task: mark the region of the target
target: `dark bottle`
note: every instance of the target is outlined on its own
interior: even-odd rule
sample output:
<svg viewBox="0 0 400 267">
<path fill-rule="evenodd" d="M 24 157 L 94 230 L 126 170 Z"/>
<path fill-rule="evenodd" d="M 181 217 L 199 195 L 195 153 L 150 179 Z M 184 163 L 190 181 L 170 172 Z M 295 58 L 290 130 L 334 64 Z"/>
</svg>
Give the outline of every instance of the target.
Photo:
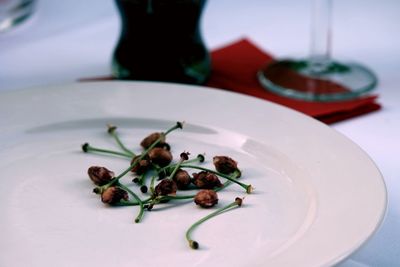
<svg viewBox="0 0 400 267">
<path fill-rule="evenodd" d="M 205 82 L 210 72 L 210 57 L 201 37 L 200 26 L 200 19 L 206 0 L 115 0 L 122 19 L 122 29 L 120 38 L 114 52 L 112 67 L 114 77 L 121 79 L 150 80 L 200 84 Z"/>
</svg>

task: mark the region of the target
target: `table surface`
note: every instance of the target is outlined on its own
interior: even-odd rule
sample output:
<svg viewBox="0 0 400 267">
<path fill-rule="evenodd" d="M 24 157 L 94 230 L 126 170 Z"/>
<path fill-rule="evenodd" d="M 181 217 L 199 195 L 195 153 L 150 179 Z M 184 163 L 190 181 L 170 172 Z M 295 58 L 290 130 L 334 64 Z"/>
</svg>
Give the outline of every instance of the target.
<svg viewBox="0 0 400 267">
<path fill-rule="evenodd" d="M 389 204 L 386 218 L 378 232 L 358 251 L 338 266 L 400 266 L 400 182 L 399 178 L 400 124 L 400 74 L 400 1 L 396 0 L 375 1 L 371 0 L 334 0 L 332 55 L 336 58 L 349 59 L 364 63 L 373 69 L 379 77 L 379 85 L 375 93 L 380 94 L 379 101 L 383 106 L 383 110 L 331 125 L 335 129 L 344 134 L 364 149 L 376 163 L 383 175 L 387 185 Z M 110 74 L 110 58 L 119 34 L 120 24 L 116 9 L 112 0 L 60 1 L 38 0 L 36 12 L 29 21 L 5 33 L 0 33 L 0 91 L 73 82 L 82 77 L 104 76 Z M 310 1 L 288 0 L 275 1 L 257 0 L 210 0 L 207 4 L 202 21 L 203 36 L 207 45 L 211 50 L 241 38 L 246 37 L 265 50 L 277 56 L 300 56 L 308 54 L 310 26 Z"/>
</svg>

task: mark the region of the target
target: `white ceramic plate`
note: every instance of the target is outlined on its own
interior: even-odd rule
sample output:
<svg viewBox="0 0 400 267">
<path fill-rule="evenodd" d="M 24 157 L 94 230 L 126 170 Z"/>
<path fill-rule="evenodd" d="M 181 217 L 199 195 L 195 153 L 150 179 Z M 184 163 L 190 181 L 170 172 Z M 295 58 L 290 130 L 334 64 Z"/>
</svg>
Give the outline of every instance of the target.
<svg viewBox="0 0 400 267">
<path fill-rule="evenodd" d="M 289 109 L 250 97 L 218 90 L 183 85 L 137 82 L 103 82 L 78 84 L 1 93 L 0 98 L 0 164 L 2 185 L 0 189 L 0 266 L 266 266 L 328 266 L 341 261 L 362 245 L 377 229 L 385 213 L 386 193 L 384 182 L 377 168 L 367 155 L 353 143 L 327 126 Z M 185 129 L 173 133 L 168 137 L 175 156 L 184 150 L 195 154 L 205 152 L 209 159 L 216 154 L 229 155 L 237 160 L 243 173 L 242 181 L 251 184 L 256 188 L 254 194 L 246 195 L 242 208 L 233 210 L 206 222 L 192 234 L 202 248 L 196 251 L 187 246 L 184 234 L 189 225 L 209 212 L 190 203 L 177 206 L 167 205 L 147 213 L 140 224 L 132 223 L 137 211 L 136 207 L 110 208 L 100 202 L 97 195 L 91 193 L 92 185 L 86 175 L 87 168 L 92 165 L 106 166 L 116 172 L 125 170 L 128 160 L 81 153 L 80 145 L 87 141 L 97 146 L 114 148 L 115 144 L 105 132 L 105 123 L 118 124 L 121 137 L 131 147 L 135 148 L 143 136 L 151 132 L 164 130 L 179 120 L 187 121 Z M 241 197 L 246 194 L 234 184 L 219 194 L 219 206 L 229 203 L 237 196 Z"/>
</svg>

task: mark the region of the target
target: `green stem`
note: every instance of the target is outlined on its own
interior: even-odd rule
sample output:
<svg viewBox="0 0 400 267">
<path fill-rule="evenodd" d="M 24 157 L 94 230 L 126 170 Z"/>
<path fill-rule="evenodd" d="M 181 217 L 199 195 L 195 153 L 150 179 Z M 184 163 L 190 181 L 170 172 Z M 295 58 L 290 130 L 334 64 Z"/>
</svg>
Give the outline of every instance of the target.
<svg viewBox="0 0 400 267">
<path fill-rule="evenodd" d="M 133 157 L 129 154 L 117 151 L 109 150 L 110 149 L 105 149 L 94 147 L 88 144 L 89 143 L 84 143 L 86 144 L 82 145 L 82 150 L 86 153 L 92 152 L 96 152 L 115 155 L 126 157 L 129 158 Z"/>
<path fill-rule="evenodd" d="M 114 139 L 120 148 L 132 157 L 135 157 L 136 155 L 124 145 L 120 139 L 118 134 L 116 132 L 117 127 L 109 125 L 108 126 L 108 132 Z"/>
<path fill-rule="evenodd" d="M 175 175 L 178 170 L 183 162 L 186 160 L 182 158 L 181 157 L 178 163 L 174 165 L 174 168 L 172 172 L 168 177 L 170 179 L 172 179 Z"/>
<path fill-rule="evenodd" d="M 182 129 L 184 123 L 178 122 L 174 126 L 169 129 L 164 133 L 145 150 L 128 168 L 117 176 L 113 178 L 110 182 L 102 186 L 98 186 L 93 190 L 100 193 L 102 192 L 107 188 L 118 182 L 119 180 L 120 179 L 133 169 L 145 156 L 147 156 L 148 152 L 156 146 L 163 138 L 164 137 L 171 132 L 179 128 Z M 89 147 L 89 144 L 84 144 L 82 147 L 83 151 L 87 151 L 87 147 Z"/>
<path fill-rule="evenodd" d="M 178 123 L 169 129 L 164 133 L 146 149 L 140 156 L 140 157 L 135 160 L 131 165 L 129 169 L 125 171 L 120 175 L 119 174 L 118 179 L 125 175 L 127 173 L 133 168 L 135 167 L 137 163 L 145 157 L 149 152 L 152 149 L 163 139 L 163 136 L 165 136 L 171 132 L 179 128 L 182 128 L 182 123 L 178 122 Z"/>
<path fill-rule="evenodd" d="M 112 205 L 117 206 L 137 206 L 140 204 L 136 201 L 128 201 L 122 200 L 119 202 Z M 143 205 L 144 204 L 146 204 L 150 202 L 151 198 L 146 198 L 148 199 L 142 200 Z"/>
<path fill-rule="evenodd" d="M 167 195 L 166 196 L 162 196 L 158 199 L 161 201 L 166 200 L 178 200 L 191 199 L 195 197 L 197 195 L 169 195 L 171 196 Z"/>
<path fill-rule="evenodd" d="M 122 184 L 119 184 L 118 186 L 125 190 L 133 196 L 137 202 L 140 208 L 139 212 L 136 218 L 135 219 L 135 223 L 139 223 L 143 216 L 144 212 L 144 205 L 142 200 L 131 190 L 126 186 Z"/>
<path fill-rule="evenodd" d="M 100 190 L 99 189 L 100 192 L 106 188 L 112 185 L 118 181 L 124 176 L 132 169 L 147 155 L 149 151 L 155 147 L 162 139 L 162 136 L 161 136 L 149 146 L 133 163 L 124 171 L 120 174 L 112 179 L 108 184 L 102 186 Z M 163 135 L 167 135 L 168 134 L 174 130 L 179 129 L 177 128 L 182 128 L 182 123 L 178 122 L 178 123 L 166 131 Z"/>
<path fill-rule="evenodd" d="M 139 177 L 138 181 L 138 185 L 140 185 L 140 186 L 145 184 L 146 173 L 142 173 Z"/>
<path fill-rule="evenodd" d="M 194 229 L 204 222 L 232 208 L 241 206 L 242 202 L 242 199 L 236 197 L 235 201 L 213 212 L 197 221 L 189 227 L 189 228 L 186 232 L 185 236 L 188 242 L 190 247 L 194 249 L 198 249 L 199 245 L 197 241 L 196 241 L 191 238 L 191 234 Z"/>
<path fill-rule="evenodd" d="M 229 181 L 227 181 L 224 183 L 223 184 L 221 187 L 214 188 L 213 190 L 216 192 L 218 192 L 222 190 L 231 184 L 232 184 L 232 182 L 228 180 Z"/>
<path fill-rule="evenodd" d="M 152 176 L 150 184 L 150 191 L 153 196 L 155 192 L 155 186 L 154 186 L 156 178 L 158 177 L 154 175 L 155 176 Z"/>
<path fill-rule="evenodd" d="M 120 175 L 117 177 L 121 176 L 121 177 L 123 176 L 133 168 L 135 167 L 137 163 L 141 160 L 148 154 L 150 150 L 154 148 L 163 138 L 165 136 L 174 130 L 179 129 L 177 128 L 182 128 L 182 123 L 179 123 L 178 121 L 178 123 L 169 129 L 164 133 L 155 141 L 141 154 L 139 158 L 138 158 L 133 162 L 128 170 L 128 171 L 123 172 L 122 175 Z"/>
<path fill-rule="evenodd" d="M 179 128 L 182 129 L 183 127 L 184 122 L 177 122 L 176 124 L 165 132 L 164 135 L 166 135 L 175 130 Z"/>
<path fill-rule="evenodd" d="M 175 175 L 180 166 L 180 165 L 182 161 L 181 161 L 177 164 L 176 164 L 172 172 L 168 177 L 167 179 L 172 179 Z"/>
<path fill-rule="evenodd" d="M 175 167 L 177 164 L 181 165 L 181 163 L 179 162 L 177 163 L 171 164 L 167 166 L 160 168 L 161 167 L 155 168 L 157 172 L 158 173 L 159 173 L 168 169 L 175 168 Z M 185 160 L 185 164 L 195 163 L 198 162 L 202 162 L 202 160 L 198 155 L 196 158 L 190 159 L 186 161 Z"/>
<path fill-rule="evenodd" d="M 151 163 L 152 168 L 157 172 L 159 172 L 159 170 L 163 169 L 158 165 L 154 163 Z"/>
</svg>

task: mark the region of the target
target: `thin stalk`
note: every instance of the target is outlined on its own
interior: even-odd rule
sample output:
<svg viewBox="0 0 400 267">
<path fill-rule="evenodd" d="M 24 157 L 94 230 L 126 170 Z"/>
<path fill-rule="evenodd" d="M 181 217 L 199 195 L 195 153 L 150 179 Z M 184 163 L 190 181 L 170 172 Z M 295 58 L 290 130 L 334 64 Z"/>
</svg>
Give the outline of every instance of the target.
<svg viewBox="0 0 400 267">
<path fill-rule="evenodd" d="M 120 140 L 119 136 L 116 131 L 117 127 L 112 125 L 107 125 L 108 127 L 108 132 L 114 139 L 120 148 L 132 157 L 134 157 L 136 156 L 134 152 L 133 152 L 125 146 L 121 140 Z"/>
<path fill-rule="evenodd" d="M 204 162 L 204 156 L 201 154 L 199 154 L 196 158 L 190 159 L 185 161 L 185 164 L 189 164 L 199 162 Z M 181 163 L 178 162 L 178 163 L 171 164 L 167 166 L 163 167 L 158 167 L 158 166 L 155 168 L 157 172 L 157 173 L 161 173 L 161 172 L 166 170 L 169 169 L 175 168 L 176 165 Z"/>
<path fill-rule="evenodd" d="M 138 185 L 140 185 L 140 186 L 145 184 L 146 173 L 142 173 L 139 177 L 138 181 Z"/>
<path fill-rule="evenodd" d="M 150 150 L 154 148 L 163 138 L 164 137 L 171 132 L 179 128 L 183 129 L 182 128 L 182 123 L 180 122 L 176 122 L 178 123 L 169 129 L 164 133 L 155 141 L 141 154 L 139 158 L 138 158 L 131 164 L 130 168 L 129 168 L 122 173 L 117 177 L 118 179 L 122 177 L 138 164 L 138 162 L 144 158 L 148 154 Z"/>
<path fill-rule="evenodd" d="M 228 186 L 232 184 L 233 183 L 229 180 L 224 183 L 223 184 L 221 187 L 219 187 L 212 189 L 216 192 L 218 192 L 222 190 Z"/>
<path fill-rule="evenodd" d="M 176 164 L 172 172 L 168 177 L 167 179 L 172 179 L 175 175 L 180 166 L 182 162 L 182 160 L 181 160 L 177 163 L 179 164 Z"/>
<path fill-rule="evenodd" d="M 159 196 L 154 198 L 154 195 L 153 198 L 152 197 L 151 201 L 149 201 L 151 208 L 152 209 L 154 205 L 161 203 L 165 201 L 174 200 L 181 200 L 192 199 L 197 195 L 167 195 L 165 196 Z"/>
<path fill-rule="evenodd" d="M 188 160 L 188 157 L 189 153 L 184 152 L 180 154 L 182 155 L 181 156 L 180 159 L 177 164 L 174 165 L 174 168 L 170 175 L 168 177 L 169 179 L 173 179 L 173 178 L 178 170 L 182 164 L 183 162 Z"/>
<path fill-rule="evenodd" d="M 152 168 L 157 172 L 159 172 L 159 170 L 163 169 L 158 165 L 154 163 L 151 163 Z"/>
<path fill-rule="evenodd" d="M 237 197 L 234 202 L 231 203 L 213 212 L 197 221 L 189 227 L 189 228 L 186 232 L 185 236 L 187 241 L 188 241 L 189 245 L 192 249 L 198 249 L 199 247 L 199 243 L 191 238 L 191 234 L 194 229 L 204 222 L 224 212 L 234 208 L 236 207 L 240 207 L 242 204 L 242 199 Z"/>
<path fill-rule="evenodd" d="M 137 202 L 139 206 L 140 207 L 139 212 L 136 218 L 135 219 L 135 223 L 139 223 L 143 216 L 144 212 L 144 205 L 142 200 L 131 190 L 126 186 L 122 184 L 119 184 L 118 186 L 125 190 L 133 196 Z"/>
<path fill-rule="evenodd" d="M 158 199 L 161 201 L 166 200 L 181 200 L 194 198 L 197 195 L 168 195 L 164 196 L 162 196 Z"/>
<path fill-rule="evenodd" d="M 155 176 L 152 176 L 150 184 L 150 191 L 152 195 L 155 193 L 155 185 L 154 187 L 155 181 L 157 176 L 153 175 Z"/>
<path fill-rule="evenodd" d="M 112 179 L 110 182 L 105 185 L 104 185 L 97 191 L 101 192 L 101 191 L 117 182 L 124 176 L 134 168 L 148 153 L 151 149 L 152 149 L 162 140 L 163 136 L 161 136 L 149 146 L 133 163 L 124 171 L 120 174 Z M 179 128 L 182 129 L 182 123 L 180 122 L 176 122 L 178 123 L 166 131 L 163 135 L 166 135 L 175 130 Z"/>
<path fill-rule="evenodd" d="M 182 129 L 183 127 L 184 122 L 177 122 L 176 124 L 165 132 L 164 135 L 166 135 L 175 130 L 179 128 Z"/>
<path fill-rule="evenodd" d="M 82 150 L 86 153 L 93 152 L 97 152 L 107 154 L 109 154 L 131 158 L 131 155 L 126 153 L 112 150 L 99 148 L 95 147 L 92 146 L 87 143 L 86 143 L 82 145 Z"/>
<path fill-rule="evenodd" d="M 139 202 L 135 201 L 130 201 L 122 200 L 119 202 L 112 205 L 117 206 L 138 206 L 139 204 Z M 149 203 L 151 199 L 150 197 L 144 200 L 142 200 L 142 203 L 145 204 Z"/>
</svg>

